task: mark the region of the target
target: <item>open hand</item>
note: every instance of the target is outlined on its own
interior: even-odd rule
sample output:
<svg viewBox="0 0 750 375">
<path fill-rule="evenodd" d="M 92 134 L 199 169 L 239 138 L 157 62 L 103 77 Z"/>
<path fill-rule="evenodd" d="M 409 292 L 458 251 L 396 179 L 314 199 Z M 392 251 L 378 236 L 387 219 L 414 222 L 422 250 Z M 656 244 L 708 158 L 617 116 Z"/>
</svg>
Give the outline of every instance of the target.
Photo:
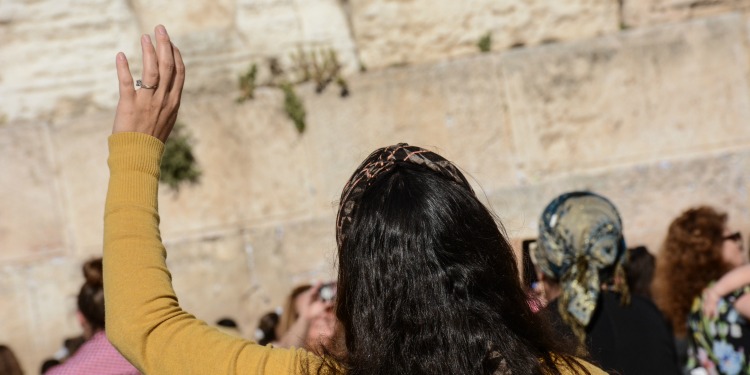
<svg viewBox="0 0 750 375">
<path fill-rule="evenodd" d="M 713 318 L 718 315 L 717 310 L 719 302 L 720 296 L 711 288 L 707 288 L 703 293 L 702 303 L 703 302 L 702 308 L 704 316 L 709 318 Z"/>
<path fill-rule="evenodd" d="M 139 132 L 153 136 L 165 143 L 176 121 L 185 77 L 185 67 L 179 50 L 171 42 L 168 34 L 164 26 L 159 25 L 154 28 L 156 39 L 156 49 L 152 43 L 149 35 L 145 34 L 141 37 L 141 42 L 143 58 L 143 75 L 141 88 L 135 89 L 132 75 L 125 55 L 121 52 L 117 54 L 116 62 L 120 96 L 117 107 L 113 129 L 113 133 L 126 132 Z"/>
</svg>

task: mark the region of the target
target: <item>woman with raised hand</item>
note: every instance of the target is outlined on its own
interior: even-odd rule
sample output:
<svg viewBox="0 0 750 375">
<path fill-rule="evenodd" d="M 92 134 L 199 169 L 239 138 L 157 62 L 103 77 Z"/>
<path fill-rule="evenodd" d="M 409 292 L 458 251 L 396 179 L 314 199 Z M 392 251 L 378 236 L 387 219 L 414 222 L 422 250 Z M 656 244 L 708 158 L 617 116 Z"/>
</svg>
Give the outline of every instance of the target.
<svg viewBox="0 0 750 375">
<path fill-rule="evenodd" d="M 741 235 L 730 228 L 727 214 L 709 206 L 689 208 L 671 222 L 662 248 L 657 259 L 653 290 L 656 303 L 670 320 L 678 343 L 686 358 L 685 370 L 691 374 L 750 374 L 750 325 L 746 319 L 750 314 L 750 286 L 738 280 L 733 280 L 738 274 L 730 275 L 730 280 L 719 281 L 719 288 L 712 287 L 715 282 L 734 269 L 741 269 L 747 262 L 747 255 L 743 248 Z M 709 302 L 706 310 L 702 309 L 704 299 Z"/>
<path fill-rule="evenodd" d="M 160 156 L 176 118 L 186 71 L 179 50 L 173 46 L 163 26 L 156 26 L 156 47 L 145 35 L 142 39 L 144 74 L 140 89 L 136 90 L 124 54 L 116 56 L 120 93 L 113 134 L 109 139 L 111 176 L 105 211 L 105 282 L 108 334 L 113 343 L 137 367 L 147 374 L 576 374 L 603 374 L 601 370 L 573 356 L 569 349 L 561 346 L 542 319 L 530 311 L 520 280 L 513 251 L 489 210 L 479 201 L 463 175 L 453 164 L 431 151 L 402 144 L 376 150 L 356 170 L 343 191 L 337 220 L 338 274 L 335 308 L 340 338 L 320 354 L 303 349 L 272 348 L 223 334 L 179 308 L 165 261 L 166 251 L 160 239 L 157 199 Z"/>
</svg>

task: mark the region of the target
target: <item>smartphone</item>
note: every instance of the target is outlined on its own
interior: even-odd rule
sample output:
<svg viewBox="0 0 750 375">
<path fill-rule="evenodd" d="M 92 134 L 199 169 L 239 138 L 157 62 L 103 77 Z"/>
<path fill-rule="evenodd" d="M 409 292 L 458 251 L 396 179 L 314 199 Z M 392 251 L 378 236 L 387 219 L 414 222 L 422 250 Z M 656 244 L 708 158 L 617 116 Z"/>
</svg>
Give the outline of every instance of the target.
<svg viewBox="0 0 750 375">
<path fill-rule="evenodd" d="M 319 297 L 322 301 L 329 302 L 333 301 L 336 295 L 336 282 L 330 282 L 322 285 L 319 290 Z"/>
</svg>

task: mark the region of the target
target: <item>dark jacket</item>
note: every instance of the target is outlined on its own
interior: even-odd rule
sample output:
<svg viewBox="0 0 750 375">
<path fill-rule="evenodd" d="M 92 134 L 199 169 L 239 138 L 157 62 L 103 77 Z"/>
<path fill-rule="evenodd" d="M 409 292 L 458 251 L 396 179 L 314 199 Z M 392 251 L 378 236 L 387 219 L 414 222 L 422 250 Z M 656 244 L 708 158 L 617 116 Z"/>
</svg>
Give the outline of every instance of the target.
<svg viewBox="0 0 750 375">
<path fill-rule="evenodd" d="M 672 331 L 665 318 L 651 301 L 639 296 L 632 296 L 630 305 L 621 306 L 619 293 L 601 292 L 596 310 L 586 331 L 587 338 L 586 343 L 592 361 L 606 371 L 626 375 L 665 375 L 681 373 L 677 361 Z M 556 299 L 547 306 L 544 313 L 548 316 L 553 326 L 563 336 L 574 339 L 572 330 L 563 322 L 559 314 Z"/>
</svg>

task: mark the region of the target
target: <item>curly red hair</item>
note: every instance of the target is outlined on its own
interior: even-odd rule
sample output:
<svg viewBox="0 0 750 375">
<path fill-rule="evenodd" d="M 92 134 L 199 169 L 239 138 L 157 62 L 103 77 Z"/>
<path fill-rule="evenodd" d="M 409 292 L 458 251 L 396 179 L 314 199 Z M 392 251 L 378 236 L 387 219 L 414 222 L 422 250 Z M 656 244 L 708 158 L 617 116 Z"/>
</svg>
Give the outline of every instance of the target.
<svg viewBox="0 0 750 375">
<path fill-rule="evenodd" d="M 723 236 L 727 220 L 727 214 L 706 206 L 686 210 L 670 224 L 663 246 L 657 257 L 656 270 L 652 290 L 656 304 L 671 322 L 675 335 L 683 337 L 687 330 L 686 319 L 694 300 L 710 282 L 718 279 L 732 267 L 722 259 Z"/>
</svg>

